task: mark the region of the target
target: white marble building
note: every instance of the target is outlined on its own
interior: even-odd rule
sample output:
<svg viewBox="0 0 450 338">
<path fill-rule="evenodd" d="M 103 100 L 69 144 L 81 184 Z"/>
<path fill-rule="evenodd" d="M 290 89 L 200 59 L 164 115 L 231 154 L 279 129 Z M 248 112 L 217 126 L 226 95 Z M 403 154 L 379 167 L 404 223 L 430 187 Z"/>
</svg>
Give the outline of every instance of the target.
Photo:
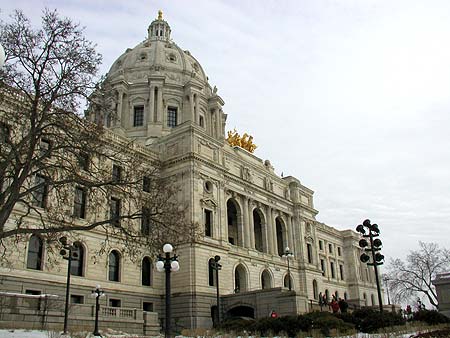
<svg viewBox="0 0 450 338">
<path fill-rule="evenodd" d="M 180 327 L 211 327 L 216 309 L 216 282 L 210 272 L 209 261 L 216 255 L 221 255 L 220 294 L 224 297 L 220 315 L 266 316 L 272 308 L 281 314 L 301 313 L 316 309 L 319 293 L 338 296 L 358 305 L 377 305 L 376 288 L 373 272 L 359 262 L 360 250 L 358 246 L 359 235 L 350 230 L 340 231 L 315 220 L 318 212 L 314 207 L 312 190 L 302 185 L 299 179 L 291 176 L 282 178 L 276 174 L 269 160 L 263 160 L 244 149 L 230 146 L 226 140 L 226 114 L 223 109 L 224 101 L 210 85 L 201 64 L 186 50 L 181 49 L 170 37 L 171 28 L 161 15 L 148 26 L 148 38 L 118 57 L 108 73 L 107 77 L 118 103 L 108 116 L 88 116 L 94 120 L 101 120 L 119 138 L 135 140 L 147 149 L 149 157 L 157 157 L 164 163 L 165 175 L 175 177 L 182 189 L 183 202 L 188 202 L 190 220 L 204 225 L 204 236 L 196 243 L 176 248 L 181 268 L 172 278 L 173 308 L 174 321 Z M 87 297 L 93 285 L 100 284 L 107 290 L 107 305 L 157 312 L 160 318 L 164 318 L 164 281 L 161 275 L 152 271 L 148 285 L 143 285 L 143 264 L 132 264 L 123 256 L 118 281 L 110 281 L 108 273 L 108 256 L 100 259 L 105 263 L 94 265 L 87 259 L 82 264 L 82 273 L 72 278 L 72 295 L 82 297 L 85 303 L 91 302 Z M 11 271 L 2 270 L 3 289 L 18 292 L 31 291 L 64 294 L 65 272 L 43 264 L 37 269 L 27 265 L 27 247 Z M 95 249 L 98 233 L 92 233 L 83 243 L 86 257 L 90 251 Z M 289 291 L 288 261 L 282 256 L 287 246 L 293 253 L 290 265 L 292 291 Z"/>
</svg>

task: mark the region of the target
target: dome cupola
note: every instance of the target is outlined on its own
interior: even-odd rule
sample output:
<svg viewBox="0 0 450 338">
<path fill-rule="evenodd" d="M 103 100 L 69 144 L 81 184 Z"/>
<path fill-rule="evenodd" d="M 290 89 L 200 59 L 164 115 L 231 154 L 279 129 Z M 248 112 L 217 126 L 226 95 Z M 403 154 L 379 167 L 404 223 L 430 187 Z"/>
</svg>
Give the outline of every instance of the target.
<svg viewBox="0 0 450 338">
<path fill-rule="evenodd" d="M 170 40 L 170 36 L 171 30 L 169 24 L 164 20 L 163 19 L 163 13 L 160 9 L 158 12 L 158 18 L 153 21 L 150 25 L 148 29 L 148 39 L 151 40 L 161 40 L 168 41 Z"/>
</svg>

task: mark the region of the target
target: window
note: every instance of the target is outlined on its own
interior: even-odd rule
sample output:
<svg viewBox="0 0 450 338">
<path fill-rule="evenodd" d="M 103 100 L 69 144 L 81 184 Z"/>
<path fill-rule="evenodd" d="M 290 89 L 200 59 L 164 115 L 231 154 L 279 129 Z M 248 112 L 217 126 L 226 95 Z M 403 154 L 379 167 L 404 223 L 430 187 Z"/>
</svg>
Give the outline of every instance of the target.
<svg viewBox="0 0 450 338">
<path fill-rule="evenodd" d="M 25 294 L 32 295 L 41 295 L 42 293 L 41 291 L 37 290 L 31 290 L 27 289 L 25 292 Z"/>
<path fill-rule="evenodd" d="M 110 220 L 112 225 L 116 227 L 119 227 L 120 225 L 120 214 L 121 200 L 116 198 L 112 197 L 110 201 Z"/>
<path fill-rule="evenodd" d="M 117 165 L 113 164 L 112 173 L 112 181 L 116 183 L 120 182 L 121 181 L 122 171 L 122 167 L 121 167 Z"/>
<path fill-rule="evenodd" d="M 343 280 L 344 280 L 344 269 L 342 264 L 339 265 L 340 275 L 340 279 Z"/>
<path fill-rule="evenodd" d="M 331 262 L 330 263 L 331 277 L 334 278 L 335 278 L 335 269 L 334 264 L 335 263 Z"/>
<path fill-rule="evenodd" d="M 341 249 L 339 246 L 337 249 L 338 253 L 338 256 L 341 256 Z"/>
<path fill-rule="evenodd" d="M 323 241 L 319 240 L 319 250 L 323 250 Z"/>
<path fill-rule="evenodd" d="M 142 209 L 141 228 L 141 234 L 145 236 L 146 236 L 150 235 L 151 225 L 151 213 L 149 208 L 144 208 Z"/>
<path fill-rule="evenodd" d="M 308 263 L 312 264 L 313 263 L 312 250 L 312 246 L 309 242 L 307 245 L 307 253 Z"/>
<path fill-rule="evenodd" d="M 143 191 L 146 192 L 150 192 L 151 190 L 151 181 L 150 177 L 146 176 L 144 176 L 143 179 Z"/>
<path fill-rule="evenodd" d="M 84 304 L 84 296 L 78 295 L 70 295 L 70 303 L 73 304 Z"/>
<path fill-rule="evenodd" d="M 323 259 L 321 259 L 320 262 L 321 264 L 322 276 L 325 276 L 326 272 L 325 263 Z"/>
<path fill-rule="evenodd" d="M 329 253 L 332 254 L 333 253 L 333 249 L 332 244 L 328 244 Z"/>
<path fill-rule="evenodd" d="M 318 290 L 317 281 L 315 280 L 313 280 L 313 298 L 316 300 L 318 300 Z"/>
<path fill-rule="evenodd" d="M 38 174 L 38 175 L 35 176 L 35 189 L 32 194 L 33 200 L 32 199 L 32 204 L 38 207 L 45 208 L 46 206 L 47 197 L 48 191 L 48 179 L 44 176 Z"/>
<path fill-rule="evenodd" d="M 200 127 L 204 127 L 204 118 L 205 117 L 201 116 L 199 118 L 199 123 Z"/>
<path fill-rule="evenodd" d="M 47 139 L 41 139 L 39 147 L 39 156 L 41 157 L 50 155 L 49 154 L 51 146 L 51 142 Z"/>
<path fill-rule="evenodd" d="M 207 209 L 204 210 L 205 224 L 205 236 L 211 237 L 212 235 L 212 211 Z"/>
<path fill-rule="evenodd" d="M 177 108 L 175 107 L 168 107 L 167 123 L 168 127 L 173 127 L 177 126 Z"/>
<path fill-rule="evenodd" d="M 109 281 L 119 281 L 120 261 L 120 254 L 115 250 L 113 250 L 109 255 L 108 269 L 109 275 L 108 277 Z"/>
<path fill-rule="evenodd" d="M 135 106 L 134 109 L 134 113 L 133 126 L 135 127 L 139 126 L 143 126 L 144 122 L 144 106 Z"/>
<path fill-rule="evenodd" d="M 80 242 L 76 242 L 73 244 L 74 248 L 72 252 L 72 257 L 77 257 L 76 259 L 72 258 L 71 265 L 71 275 L 78 276 L 83 276 L 84 253 L 84 248 Z"/>
<path fill-rule="evenodd" d="M 109 306 L 112 307 L 121 307 L 121 300 L 119 299 L 114 299 L 110 298 L 109 301 Z"/>
<path fill-rule="evenodd" d="M 43 247 L 43 242 L 41 238 L 33 234 L 30 238 L 29 242 L 27 260 L 27 268 L 29 269 L 38 270 L 42 270 Z"/>
<path fill-rule="evenodd" d="M 89 155 L 85 152 L 80 152 L 77 157 L 79 167 L 83 170 L 88 171 L 89 169 L 90 160 Z"/>
<path fill-rule="evenodd" d="M 76 187 L 75 189 L 74 204 L 74 216 L 80 218 L 84 219 L 86 215 L 86 191 L 85 189 L 80 187 Z"/>
<path fill-rule="evenodd" d="M 10 128 L 7 124 L 0 122 L 0 141 L 1 143 L 5 143 L 9 142 L 10 138 Z"/>
<path fill-rule="evenodd" d="M 143 302 L 143 311 L 149 312 L 153 312 L 153 303 L 149 302 Z"/>
<path fill-rule="evenodd" d="M 151 261 L 149 257 L 144 257 L 143 261 L 142 262 L 142 285 L 147 286 L 151 286 L 151 276 L 152 266 Z"/>
</svg>

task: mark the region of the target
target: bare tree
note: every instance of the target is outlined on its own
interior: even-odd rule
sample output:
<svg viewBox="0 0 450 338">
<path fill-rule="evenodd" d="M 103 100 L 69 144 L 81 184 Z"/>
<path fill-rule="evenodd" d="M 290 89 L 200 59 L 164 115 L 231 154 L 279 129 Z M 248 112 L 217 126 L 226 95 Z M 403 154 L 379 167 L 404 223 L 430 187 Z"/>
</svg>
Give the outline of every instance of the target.
<svg viewBox="0 0 450 338">
<path fill-rule="evenodd" d="M 42 17 L 42 28 L 35 30 L 21 11 L 16 11 L 11 17 L 11 22 L 0 24 L 0 40 L 6 50 L 6 65 L 1 71 L 0 122 L 0 243 L 9 238 L 18 240 L 33 234 L 52 240 L 64 233 L 71 234 L 87 231 L 103 231 L 107 243 L 110 239 L 120 243 L 132 254 L 139 246 L 135 243 L 141 243 L 148 248 L 159 248 L 166 237 L 185 242 L 191 233 L 191 225 L 185 221 L 185 207 L 177 202 L 178 189 L 170 183 L 170 177 L 162 178 L 157 155 L 138 145 L 120 138 L 105 129 L 101 123 L 92 123 L 77 113 L 83 100 L 87 100 L 91 109 L 108 112 L 114 109 L 114 93 L 109 90 L 106 81 L 98 85 L 96 77 L 101 59 L 93 44 L 84 37 L 82 28 L 67 18 L 61 18 L 56 11 L 44 10 Z"/>
<path fill-rule="evenodd" d="M 386 279 L 390 291 L 394 293 L 395 299 L 397 302 L 401 300 L 409 299 L 419 294 L 424 294 L 432 305 L 438 308 L 438 304 L 436 292 L 432 282 L 436 275 L 450 270 L 450 250 L 444 248 L 440 248 L 438 244 L 434 243 L 429 243 L 419 242 L 419 250 L 410 251 L 405 261 L 398 259 L 392 260 L 387 268 Z"/>
</svg>

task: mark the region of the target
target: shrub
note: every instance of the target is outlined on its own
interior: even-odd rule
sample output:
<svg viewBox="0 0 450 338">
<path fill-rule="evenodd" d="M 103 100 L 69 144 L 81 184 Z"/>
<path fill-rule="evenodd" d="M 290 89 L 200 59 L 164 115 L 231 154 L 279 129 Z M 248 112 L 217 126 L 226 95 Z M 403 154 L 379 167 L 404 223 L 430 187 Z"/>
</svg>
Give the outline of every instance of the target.
<svg viewBox="0 0 450 338">
<path fill-rule="evenodd" d="M 353 312 L 353 323 L 357 328 L 359 330 L 366 333 L 371 333 L 376 331 L 381 328 L 400 325 L 404 325 L 406 321 L 400 314 L 391 312 L 381 312 L 371 309 L 363 308 Z"/>
<path fill-rule="evenodd" d="M 420 310 L 420 311 L 413 313 L 412 321 L 420 321 L 425 322 L 430 325 L 449 323 L 450 323 L 450 319 L 442 314 L 435 310 Z"/>
<path fill-rule="evenodd" d="M 354 329 L 354 325 L 351 323 L 347 323 L 333 314 L 326 312 L 313 312 L 302 316 L 310 320 L 312 324 L 311 327 L 313 329 L 319 329 L 323 335 L 329 335 L 331 330 L 336 330 L 342 332 L 346 332 Z"/>
</svg>

